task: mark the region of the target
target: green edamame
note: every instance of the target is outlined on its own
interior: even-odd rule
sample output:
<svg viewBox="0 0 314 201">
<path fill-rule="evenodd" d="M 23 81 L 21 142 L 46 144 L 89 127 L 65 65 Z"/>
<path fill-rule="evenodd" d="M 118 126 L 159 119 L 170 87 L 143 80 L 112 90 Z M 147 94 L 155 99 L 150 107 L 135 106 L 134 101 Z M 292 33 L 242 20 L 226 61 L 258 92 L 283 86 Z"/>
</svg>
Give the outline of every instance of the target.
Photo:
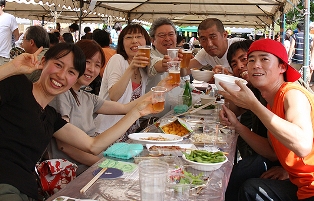
<svg viewBox="0 0 314 201">
<path fill-rule="evenodd" d="M 225 159 L 224 153 L 220 151 L 214 152 L 209 152 L 205 150 L 192 150 L 190 154 L 184 153 L 186 158 L 187 159 L 191 161 L 202 163 L 216 163 L 223 162 Z"/>
</svg>

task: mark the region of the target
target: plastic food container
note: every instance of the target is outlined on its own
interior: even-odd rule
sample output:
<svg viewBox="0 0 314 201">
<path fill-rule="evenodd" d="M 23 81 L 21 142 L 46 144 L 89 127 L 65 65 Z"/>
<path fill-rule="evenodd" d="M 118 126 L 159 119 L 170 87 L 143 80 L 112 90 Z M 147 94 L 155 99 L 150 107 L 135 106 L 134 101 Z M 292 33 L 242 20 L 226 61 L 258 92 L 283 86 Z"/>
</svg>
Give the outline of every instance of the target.
<svg viewBox="0 0 314 201">
<path fill-rule="evenodd" d="M 247 81 L 241 78 L 236 77 L 234 76 L 222 74 L 216 74 L 214 75 L 215 81 L 215 85 L 217 86 L 218 90 L 224 91 L 224 90 L 220 85 L 219 83 L 225 83 L 227 87 L 228 87 L 235 91 L 239 91 L 240 89 L 240 88 L 235 82 L 236 80 L 240 80 L 245 84 L 247 84 Z"/>
</svg>

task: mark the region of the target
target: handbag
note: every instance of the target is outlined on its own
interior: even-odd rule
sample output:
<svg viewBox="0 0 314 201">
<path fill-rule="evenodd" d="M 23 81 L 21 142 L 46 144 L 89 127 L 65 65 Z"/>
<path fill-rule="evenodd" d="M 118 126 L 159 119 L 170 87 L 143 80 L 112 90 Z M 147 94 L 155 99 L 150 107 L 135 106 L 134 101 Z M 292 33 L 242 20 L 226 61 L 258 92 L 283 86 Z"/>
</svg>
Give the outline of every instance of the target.
<svg viewBox="0 0 314 201">
<path fill-rule="evenodd" d="M 66 186 L 69 182 L 76 178 L 76 175 L 77 165 L 65 159 L 52 159 L 50 160 L 46 160 L 42 162 L 37 165 L 37 170 L 41 186 L 43 191 L 47 192 L 50 196 Z"/>
</svg>

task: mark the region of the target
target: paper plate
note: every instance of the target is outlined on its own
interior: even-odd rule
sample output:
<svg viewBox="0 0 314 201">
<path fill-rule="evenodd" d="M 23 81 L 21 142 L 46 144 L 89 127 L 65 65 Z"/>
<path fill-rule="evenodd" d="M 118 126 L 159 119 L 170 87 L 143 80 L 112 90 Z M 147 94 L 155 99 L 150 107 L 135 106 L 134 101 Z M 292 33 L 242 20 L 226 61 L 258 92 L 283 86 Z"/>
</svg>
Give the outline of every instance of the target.
<svg viewBox="0 0 314 201">
<path fill-rule="evenodd" d="M 123 171 L 120 170 L 115 168 L 107 168 L 107 169 L 100 177 L 100 178 L 107 179 L 114 179 L 122 176 L 123 175 Z M 94 176 L 98 174 L 102 169 L 103 168 L 100 168 L 96 169 L 94 172 L 93 170 L 93 174 Z"/>
<path fill-rule="evenodd" d="M 129 138 L 139 143 L 146 144 L 150 143 L 153 144 L 164 144 L 173 143 L 177 143 L 183 140 L 183 138 L 177 135 L 166 134 L 160 133 L 135 133 L 127 135 Z M 156 139 L 155 141 L 155 138 L 160 138 L 160 140 Z"/>
</svg>

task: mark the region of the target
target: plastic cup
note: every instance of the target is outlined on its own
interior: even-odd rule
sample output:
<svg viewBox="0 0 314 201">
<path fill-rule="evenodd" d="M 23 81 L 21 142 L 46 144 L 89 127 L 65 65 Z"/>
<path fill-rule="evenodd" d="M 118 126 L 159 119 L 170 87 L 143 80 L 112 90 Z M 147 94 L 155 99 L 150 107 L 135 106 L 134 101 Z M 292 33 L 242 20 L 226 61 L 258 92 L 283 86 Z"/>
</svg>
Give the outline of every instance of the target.
<svg viewBox="0 0 314 201">
<path fill-rule="evenodd" d="M 168 72 L 170 77 L 171 75 L 172 79 L 168 81 L 172 84 L 180 84 L 180 63 L 182 62 L 178 61 L 169 61 L 171 62 L 167 62 L 168 68 Z"/>
<path fill-rule="evenodd" d="M 192 50 L 184 50 L 182 51 L 183 57 L 181 63 L 181 68 L 188 68 L 189 66 L 190 61 L 192 57 Z"/>
<path fill-rule="evenodd" d="M 167 90 L 167 88 L 166 87 L 156 86 L 157 87 L 152 87 L 151 90 L 153 92 L 152 99 L 152 104 L 154 111 L 159 112 L 163 111 L 164 109 L 165 97 L 165 93 Z"/>
<path fill-rule="evenodd" d="M 143 45 L 145 46 L 138 46 L 138 52 L 141 53 L 145 53 L 145 57 L 150 58 L 151 48 L 151 46 L 147 45 Z M 140 64 L 144 67 L 147 65 L 145 64 Z"/>
<path fill-rule="evenodd" d="M 165 162 L 158 160 L 144 160 L 139 163 L 139 177 L 140 185 L 141 197 L 141 201 L 161 201 L 165 200 L 165 195 L 167 183 L 169 165 Z"/>
<path fill-rule="evenodd" d="M 204 148 L 216 146 L 218 132 L 218 128 L 219 124 L 217 123 L 213 123 L 213 122 L 208 120 L 205 118 L 203 122 L 203 133 L 208 136 L 208 140 L 205 142 L 204 143 Z"/>
<path fill-rule="evenodd" d="M 178 53 L 179 49 L 167 49 L 167 53 L 168 55 L 171 59 L 172 60 L 176 60 L 178 57 Z"/>
<path fill-rule="evenodd" d="M 191 185 L 189 184 L 178 184 L 174 185 L 170 185 L 169 187 L 170 201 L 187 201 L 189 200 Z"/>
<path fill-rule="evenodd" d="M 189 96 L 183 95 L 179 95 L 178 100 L 178 105 L 187 105 L 187 107 L 190 100 Z"/>
<path fill-rule="evenodd" d="M 202 95 L 200 96 L 201 100 L 201 104 L 207 104 L 208 103 L 215 104 L 216 98 L 215 96 L 212 96 L 204 94 L 205 95 Z"/>
<path fill-rule="evenodd" d="M 217 140 L 217 145 L 218 147 L 223 149 L 228 148 L 230 148 L 231 143 L 230 139 L 235 133 L 235 128 L 230 126 L 227 126 L 219 125 L 218 129 Z"/>
</svg>

